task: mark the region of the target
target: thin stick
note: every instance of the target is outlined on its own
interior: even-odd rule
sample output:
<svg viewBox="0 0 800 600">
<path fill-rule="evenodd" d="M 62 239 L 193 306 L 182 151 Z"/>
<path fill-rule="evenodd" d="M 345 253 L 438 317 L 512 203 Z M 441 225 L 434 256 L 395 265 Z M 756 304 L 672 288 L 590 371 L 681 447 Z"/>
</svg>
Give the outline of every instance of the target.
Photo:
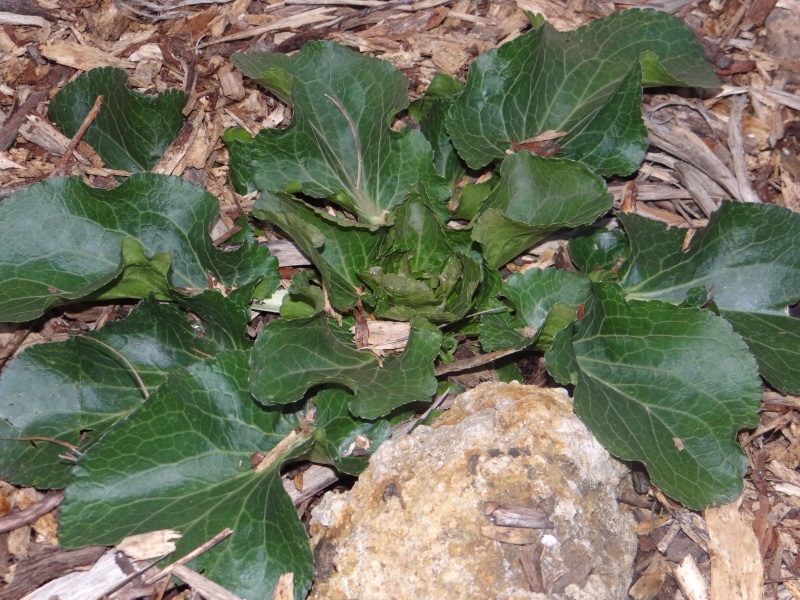
<svg viewBox="0 0 800 600">
<path fill-rule="evenodd" d="M 324 97 L 328 99 L 344 116 L 350 128 L 354 140 L 357 157 L 357 176 L 354 185 L 355 189 L 359 189 L 362 175 L 362 153 L 359 140 L 354 122 L 352 120 L 341 103 L 331 96 L 324 93 Z"/>
<path fill-rule="evenodd" d="M 99 95 L 95 101 L 94 105 L 85 118 L 83 122 L 73 137 L 66 151 L 57 164 L 54 170 L 50 175 L 50 177 L 62 175 L 65 171 L 68 163 L 73 153 L 76 149 L 86 131 L 98 114 L 104 98 L 102 95 Z"/>
<path fill-rule="evenodd" d="M 143 381 L 134 367 L 121 353 L 111 346 L 95 338 L 78 336 L 78 339 L 91 341 L 100 345 L 107 349 L 120 359 L 129 370 L 136 381 L 145 399 L 149 399 L 149 393 Z"/>
<path fill-rule="evenodd" d="M 194 550 L 166 567 L 146 581 L 142 585 L 148 586 L 153 584 L 161 578 L 170 574 L 177 566 L 186 564 L 232 534 L 233 530 L 228 527 Z"/>
<path fill-rule="evenodd" d="M 19 329 L 13 334 L 11 342 L 8 347 L 4 348 L 4 354 L 0 358 L 0 368 L 2 368 L 9 359 L 14 356 L 27 338 L 38 321 L 31 321 L 27 327 Z"/>
<path fill-rule="evenodd" d="M 77 451 L 79 447 L 61 440 L 53 438 L 38 436 L 28 436 L 26 437 L 0 437 L 0 440 L 13 441 L 38 441 L 54 443 L 65 447 L 73 451 Z"/>
<path fill-rule="evenodd" d="M 9 532 L 33 523 L 40 518 L 55 509 L 63 499 L 64 495 L 63 490 L 59 490 L 50 493 L 34 504 L 27 508 L 16 513 L 5 516 L 0 519 L 0 534 Z"/>
<path fill-rule="evenodd" d="M 453 372 L 461 371 L 473 368 L 491 362 L 520 351 L 522 349 L 514 349 L 510 350 L 499 351 L 477 356 L 467 359 L 461 360 L 445 365 L 441 365 L 435 369 L 435 375 L 438 376 Z"/>
<path fill-rule="evenodd" d="M 113 584 L 98 595 L 93 597 L 92 600 L 102 600 L 117 591 L 121 589 L 141 575 L 156 566 L 158 561 L 166 557 L 166 554 L 159 559 L 152 563 L 127 575 L 124 579 Z"/>
</svg>

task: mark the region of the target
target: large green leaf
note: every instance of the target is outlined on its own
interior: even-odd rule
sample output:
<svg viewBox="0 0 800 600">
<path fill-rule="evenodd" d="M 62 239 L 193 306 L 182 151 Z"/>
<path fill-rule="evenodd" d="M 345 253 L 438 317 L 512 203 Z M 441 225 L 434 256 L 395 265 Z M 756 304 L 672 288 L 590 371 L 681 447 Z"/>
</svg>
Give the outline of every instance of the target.
<svg viewBox="0 0 800 600">
<path fill-rule="evenodd" d="M 405 404 L 420 401 L 427 402 L 436 389 L 433 362 L 439 351 L 441 333 L 434 327 L 421 320 L 413 321 L 406 350 L 400 355 L 392 355 L 383 359 L 381 365 L 371 352 L 356 349 L 353 344 L 342 341 L 341 334 L 333 330 L 334 326 L 321 313 L 309 318 L 273 321 L 261 330 L 251 353 L 249 382 L 251 391 L 256 399 L 266 405 L 290 403 L 299 400 L 314 386 L 336 384 L 352 391 L 348 409 L 357 417 L 372 419 L 387 415 L 394 409 Z"/>
<path fill-rule="evenodd" d="M 111 67 L 105 67 L 92 70 L 78 77 L 55 95 L 48 108 L 48 117 L 61 128 L 68 137 L 74 136 L 91 109 L 97 97 L 102 95 L 104 100 L 100 111 L 83 136 L 83 140 L 92 145 L 108 167 L 133 172 L 149 171 L 163 155 L 178 134 L 183 122 L 182 110 L 187 98 L 181 90 L 169 89 L 154 97 L 127 89 L 127 74 L 123 70 Z"/>
<path fill-rule="evenodd" d="M 757 425 L 761 391 L 756 364 L 741 338 L 732 331 L 728 322 L 703 309 L 678 307 L 661 301 L 625 301 L 617 284 L 595 284 L 593 293 L 585 304 L 585 317 L 557 334 L 554 344 L 546 354 L 547 370 L 561 383 L 575 384 L 575 411 L 607 450 L 621 459 L 643 461 L 655 485 L 690 508 L 701 509 L 710 504 L 729 503 L 739 495 L 748 461 L 736 440 L 737 431 Z"/>
<path fill-rule="evenodd" d="M 448 128 L 458 152 L 471 168 L 478 168 L 503 157 L 514 145 L 549 130 L 567 131 L 568 135 L 560 140 L 560 155 L 585 162 L 596 172 L 605 175 L 630 173 L 638 167 L 648 146 L 647 133 L 641 117 L 642 86 L 663 85 L 717 86 L 718 82 L 691 30 L 678 20 L 666 14 L 649 10 L 630 10 L 599 19 L 572 32 L 559 32 L 546 23 L 502 46 L 478 57 L 471 65 L 464 92 L 456 100 L 449 113 Z"/>
<path fill-rule="evenodd" d="M 685 250 L 682 250 L 686 230 L 667 229 L 661 224 L 630 214 L 619 215 L 630 238 L 631 257 L 622 270 L 622 285 L 630 299 L 658 299 L 678 304 L 700 298 L 700 305 L 708 299 L 744 338 L 758 362 L 761 374 L 775 387 L 789 393 L 800 393 L 800 320 L 787 315 L 787 307 L 800 300 L 800 215 L 774 205 L 725 202 L 711 217 L 706 228 L 695 233 Z"/>
<path fill-rule="evenodd" d="M 266 249 L 251 243 L 234 252 L 224 252 L 214 247 L 208 233 L 219 208 L 217 200 L 201 188 L 179 178 L 143 173 L 130 177 L 113 190 L 90 188 L 78 177 L 49 179 L 18 192 L 0 204 L 0 222 L 5 224 L 0 233 L 0 321 L 24 321 L 38 317 L 50 308 L 89 297 L 108 299 L 145 297 L 154 291 L 163 299 L 168 260 L 154 256 L 160 253 L 171 253 L 171 285 L 188 288 L 208 288 L 208 271 L 226 285 L 242 285 L 264 276 L 277 277 L 277 261 L 270 259 Z M 136 276 L 124 273 L 127 266 L 139 271 Z M 133 238 L 132 243 L 122 248 L 124 238 Z"/>
<path fill-rule="evenodd" d="M 310 42 L 293 56 L 265 53 L 232 55 L 232 61 L 245 74 L 255 79 L 293 107 L 292 125 L 282 130 L 266 129 L 259 132 L 248 149 L 244 150 L 245 140 L 240 138 L 233 159 L 248 160 L 250 165 L 234 164 L 240 180 L 245 181 L 249 172 L 260 190 L 300 191 L 312 197 L 329 199 L 370 225 L 383 224 L 389 211 L 403 200 L 410 188 L 417 182 L 425 183 L 432 197 L 441 202 L 447 196 L 447 187 L 434 171 L 431 147 L 421 132 L 407 128 L 395 133 L 390 128 L 391 122 L 397 113 L 408 106 L 408 83 L 405 77 L 388 62 L 360 55 L 331 42 Z"/>
<path fill-rule="evenodd" d="M 11 362 L 0 380 L 0 436 L 5 438 L 32 437 L 54 438 L 86 450 L 115 422 L 140 405 L 144 399 L 132 369 L 138 374 L 149 391 L 154 391 L 171 371 L 199 362 L 206 356 L 215 354 L 223 347 L 211 340 L 198 337 L 186 315 L 174 305 L 160 305 L 152 299 L 146 299 L 125 320 L 113 322 L 98 331 L 62 342 L 36 345 L 27 349 Z M 72 464 L 58 456 L 69 453 L 63 446 L 47 441 L 18 441 L 2 440 L 0 444 L 0 478 L 22 485 L 44 488 L 61 488 L 67 483 Z M 218 306 L 217 315 L 238 311 L 237 306 Z M 114 350 L 128 361 L 129 367 Z M 91 340 L 98 340 L 113 350 Z"/>
<path fill-rule="evenodd" d="M 311 260 L 320 273 L 334 307 L 343 311 L 356 306 L 360 296 L 358 292 L 362 284 L 357 274 L 367 270 L 378 256 L 384 243 L 385 233 L 383 228 L 374 229 L 345 219 L 333 217 L 315 209 L 285 193 L 264 192 L 256 203 L 257 214 L 277 225 L 287 233 Z"/>
<path fill-rule="evenodd" d="M 591 223 L 611 208 L 613 200 L 602 178 L 590 171 L 585 165 L 566 159 L 549 159 L 522 152 L 508 157 L 501 166 L 501 182 L 484 202 L 474 227 L 472 237 L 483 246 L 483 251 L 487 264 L 492 268 L 498 268 L 548 235 L 561 229 Z"/>
<path fill-rule="evenodd" d="M 253 401 L 247 389 L 248 353 L 232 349 L 175 374 L 137 411 L 106 434 L 79 462 L 61 508 L 59 540 L 66 548 L 90 544 L 113 545 L 128 535 L 163 529 L 175 529 L 183 535 L 177 543 L 177 557 L 189 552 L 225 528 L 234 530 L 230 538 L 197 557 L 191 565 L 242 598 L 270 598 L 281 574 L 294 572 L 294 598 L 302 600 L 311 585 L 313 562 L 304 527 L 282 485 L 279 470 L 284 463 L 308 453 L 313 439 L 302 434 L 266 469 L 259 473 L 251 468 L 251 455 L 258 450 L 266 454 L 291 433 L 297 419 L 284 417 L 278 410 L 266 410 Z"/>
<path fill-rule="evenodd" d="M 400 320 L 409 320 L 418 315 L 434 322 L 451 322 L 464 316 L 471 307 L 476 290 L 482 280 L 482 266 L 478 259 L 457 250 L 456 233 L 441 224 L 424 190 L 414 190 L 409 198 L 395 210 L 395 224 L 390 230 L 387 243 L 388 248 L 378 264 L 360 274 L 372 294 L 363 297 L 363 302 L 371 306 L 378 317 Z"/>
<path fill-rule="evenodd" d="M 507 313 L 490 313 L 482 316 L 480 330 L 480 341 L 484 351 L 494 351 L 509 348 L 523 348 L 539 341 L 544 332 L 547 344 L 559 330 L 575 319 L 577 307 L 586 301 L 591 291 L 591 282 L 586 276 L 554 269 L 530 269 L 522 274 L 513 274 L 504 282 L 499 294 L 507 299 L 515 311 L 513 318 Z M 564 311 L 567 321 L 559 320 L 553 322 L 550 331 L 544 331 L 544 327 L 554 308 L 560 304 L 570 308 Z"/>
</svg>

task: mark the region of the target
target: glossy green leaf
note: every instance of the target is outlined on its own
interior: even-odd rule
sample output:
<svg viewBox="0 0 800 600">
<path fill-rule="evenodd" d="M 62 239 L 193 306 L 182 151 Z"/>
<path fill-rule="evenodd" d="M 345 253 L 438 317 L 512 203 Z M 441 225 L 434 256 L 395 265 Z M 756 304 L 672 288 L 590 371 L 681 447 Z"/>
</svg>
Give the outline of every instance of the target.
<svg viewBox="0 0 800 600">
<path fill-rule="evenodd" d="M 48 118 L 59 126 L 67 137 L 73 137 L 90 111 L 97 97 L 102 95 L 104 99 L 99 113 L 89 126 L 83 137 L 97 152 L 109 168 L 125 170 L 135 173 L 150 170 L 167 150 L 179 132 L 183 122 L 182 112 L 186 99 L 185 93 L 176 89 L 166 90 L 156 97 L 128 90 L 126 72 L 117 68 L 105 67 L 92 70 L 78 77 L 55 95 L 48 108 Z"/>
<path fill-rule="evenodd" d="M 385 416 L 397 407 L 414 402 L 428 402 L 436 389 L 433 362 L 438 353 L 442 333 L 424 321 L 413 321 L 408 343 L 403 354 L 387 356 L 380 363 L 370 351 L 357 350 L 352 343 L 347 343 L 321 313 L 307 319 L 279 320 L 271 322 L 261 330 L 251 353 L 249 378 L 251 391 L 256 399 L 266 405 L 285 404 L 302 399 L 308 390 L 315 386 L 335 384 L 347 388 L 352 394 L 349 403 L 350 412 L 357 417 L 369 419 Z"/>
<path fill-rule="evenodd" d="M 289 319 L 310 317 L 319 313 L 324 309 L 325 300 L 323 291 L 319 287 L 311 285 L 307 271 L 303 271 L 293 275 L 288 293 L 282 302 L 280 309 L 281 317 Z"/>
<path fill-rule="evenodd" d="M 661 224 L 630 214 L 619 215 L 630 239 L 631 257 L 621 270 L 622 284 L 628 298 L 636 299 L 659 299 L 678 305 L 701 290 L 745 340 L 758 361 L 761 374 L 775 387 L 790 394 L 800 392 L 800 365 L 797 341 L 800 337 L 800 320 L 787 315 L 787 307 L 800 299 L 800 215 L 775 205 L 724 202 L 719 210 L 712 215 L 706 228 L 694 234 L 686 249 L 682 251 L 686 230 L 666 228 Z"/>
<path fill-rule="evenodd" d="M 509 156 L 502 164 L 500 183 L 482 205 L 472 233 L 473 239 L 482 245 L 484 256 L 489 267 L 498 268 L 548 235 L 561 229 L 590 223 L 612 208 L 613 198 L 601 177 L 592 173 L 585 165 L 566 159 L 547 159 L 524 152 Z"/>
<path fill-rule="evenodd" d="M 370 421 L 357 418 L 351 414 L 348 406 L 352 396 L 347 390 L 330 388 L 322 391 L 314 397 L 317 419 L 314 431 L 315 446 L 308 459 L 316 463 L 329 464 L 339 472 L 357 476 L 367 467 L 370 457 L 385 440 L 391 437 L 392 429 L 389 421 L 382 419 Z"/>
<path fill-rule="evenodd" d="M 585 274 L 597 270 L 608 270 L 617 269 L 628 257 L 630 253 L 630 248 L 627 237 L 623 231 L 600 228 L 589 232 L 585 232 L 570 239 L 569 244 L 569 253 L 572 260 Z"/>
<path fill-rule="evenodd" d="M 412 103 L 408 111 L 411 116 L 419 121 L 420 130 L 431 145 L 435 170 L 448 184 L 452 189 L 458 181 L 465 173 L 464 165 L 457 153 L 446 129 L 447 114 L 455 96 L 463 90 L 463 83 L 447 75 L 440 73 L 434 77 L 422 98 Z"/>
<path fill-rule="evenodd" d="M 219 208 L 218 201 L 201 188 L 178 178 L 143 173 L 130 177 L 113 190 L 90 188 L 78 177 L 49 179 L 18 192 L 0 204 L 0 222 L 6 224 L 0 231 L 0 321 L 24 321 L 38 317 L 50 308 L 87 298 L 111 299 L 144 297 L 153 291 L 165 299 L 165 275 L 168 259 L 158 254 L 171 254 L 170 283 L 177 287 L 207 289 L 209 272 L 226 285 L 242 285 L 264 276 L 277 277 L 277 262 L 270 258 L 267 250 L 251 243 L 234 252 L 224 252 L 214 247 L 208 233 Z M 134 242 L 123 243 L 124 238 L 133 238 Z"/>
<path fill-rule="evenodd" d="M 741 493 L 742 481 L 748 462 L 735 437 L 739 430 L 757 425 L 761 391 L 756 364 L 746 345 L 726 321 L 703 309 L 685 309 L 658 300 L 626 302 L 617 284 L 596 284 L 585 306 L 585 317 L 556 335 L 555 342 L 546 355 L 547 369 L 561 383 L 575 384 L 575 411 L 598 439 L 613 454 L 623 459 L 644 462 L 654 484 L 691 509 L 732 502 Z"/>
<path fill-rule="evenodd" d="M 367 270 L 380 253 L 385 240 L 385 232 L 382 228 L 376 229 L 361 225 L 344 219 L 332 217 L 287 194 L 264 192 L 256 203 L 257 213 L 278 226 L 287 233 L 310 259 L 318 270 L 326 286 L 332 305 L 342 311 L 353 308 L 360 298 L 358 291 L 363 285 L 357 274 Z"/>
<path fill-rule="evenodd" d="M 408 83 L 405 77 L 388 62 L 364 56 L 331 42 L 310 42 L 292 56 L 265 53 L 232 55 L 232 61 L 244 74 L 257 80 L 293 107 L 292 124 L 284 130 L 264 129 L 257 134 L 248 152 L 243 150 L 241 139 L 237 155 L 248 160 L 250 164 L 235 166 L 239 173 L 251 172 L 257 189 L 302 191 L 306 195 L 330 200 L 370 225 L 383 224 L 392 208 L 401 202 L 414 184 L 420 182 L 428 186 L 431 196 L 442 202 L 447 194 L 446 186 L 433 169 L 433 156 L 430 145 L 421 132 L 407 128 L 397 132 L 390 130 L 391 121 L 397 113 L 408 106 Z"/>
<path fill-rule="evenodd" d="M 591 289 L 591 282 L 586 276 L 554 269 L 530 269 L 521 274 L 513 274 L 504 283 L 498 295 L 506 298 L 515 312 L 513 318 L 506 314 L 487 314 L 482 317 L 480 332 L 481 345 L 486 352 L 512 348 L 521 349 L 538 341 L 549 314 L 553 308 L 560 304 L 566 305 L 566 322 L 561 318 L 552 322 L 547 337 L 548 343 L 556 333 L 576 318 L 576 309 L 588 299 Z"/>
<path fill-rule="evenodd" d="M 109 427 L 143 403 L 144 398 L 131 369 L 139 375 L 150 393 L 162 384 L 169 372 L 201 361 L 204 357 L 216 354 L 222 346 L 209 339 L 200 338 L 185 314 L 174 305 L 160 305 L 152 299 L 146 299 L 126 319 L 110 323 L 98 331 L 57 343 L 35 345 L 27 349 L 11 362 L 0 380 L 0 437 L 49 437 L 77 446 L 83 451 L 92 446 Z M 44 488 L 62 488 L 68 481 L 72 463 L 58 456 L 70 452 L 64 447 L 50 441 L 0 441 L 0 478 L 22 485 Z M 221 307 L 216 311 L 218 316 L 237 309 L 231 306 Z M 111 347 L 128 361 L 130 367 L 113 351 L 92 339 Z"/>
<path fill-rule="evenodd" d="M 258 450 L 266 454 L 290 433 L 297 422 L 275 410 L 266 410 L 253 401 L 247 389 L 248 354 L 242 351 L 223 351 L 214 358 L 175 373 L 144 405 L 108 433 L 79 462 L 61 508 L 59 541 L 67 548 L 89 544 L 112 545 L 129 535 L 164 529 L 175 529 L 183 535 L 177 543 L 176 556 L 183 556 L 224 529 L 232 528 L 232 536 L 202 554 L 189 564 L 239 597 L 270 598 L 281 574 L 294 572 L 294 599 L 304 599 L 313 577 L 313 562 L 305 530 L 282 484 L 279 471 L 284 463 L 307 454 L 313 439 L 302 435 L 260 474 L 250 466 L 250 456 Z"/>
<path fill-rule="evenodd" d="M 559 32 L 546 22 L 520 37 L 480 56 L 471 65 L 464 92 L 456 100 L 449 113 L 448 128 L 458 152 L 471 168 L 480 168 L 503 156 L 516 144 L 549 130 L 566 131 L 568 135 L 560 139 L 560 156 L 582 161 L 601 175 L 627 174 L 635 170 L 643 159 L 648 144 L 646 131 L 641 116 L 642 86 L 664 85 L 717 86 L 718 81 L 692 31 L 678 20 L 664 13 L 647 10 L 631 10 L 613 14 L 570 32 Z"/>
</svg>

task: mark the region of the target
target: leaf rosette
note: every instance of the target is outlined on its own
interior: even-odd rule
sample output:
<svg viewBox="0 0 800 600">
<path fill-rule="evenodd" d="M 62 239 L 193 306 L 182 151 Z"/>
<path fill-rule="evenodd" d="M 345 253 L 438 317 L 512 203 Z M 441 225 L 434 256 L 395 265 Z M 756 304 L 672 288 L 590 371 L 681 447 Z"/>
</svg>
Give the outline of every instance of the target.
<svg viewBox="0 0 800 600">
<path fill-rule="evenodd" d="M 475 293 L 482 280 L 482 264 L 467 252 L 461 250 L 456 242 L 457 233 L 441 225 L 424 191 L 419 189 L 395 211 L 395 226 L 389 232 L 389 250 L 377 265 L 360 274 L 370 293 L 362 299 L 380 317 L 397 320 L 408 320 L 418 315 L 434 322 L 450 322 L 463 317 L 472 305 Z"/>
</svg>

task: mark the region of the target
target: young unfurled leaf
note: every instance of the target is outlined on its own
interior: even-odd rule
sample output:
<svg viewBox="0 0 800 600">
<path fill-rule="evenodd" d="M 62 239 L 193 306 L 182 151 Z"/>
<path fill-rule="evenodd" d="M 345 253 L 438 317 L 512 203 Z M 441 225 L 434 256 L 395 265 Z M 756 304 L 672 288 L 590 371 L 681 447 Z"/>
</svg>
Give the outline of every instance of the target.
<svg viewBox="0 0 800 600">
<path fill-rule="evenodd" d="M 585 305 L 585 317 L 558 333 L 546 357 L 547 369 L 558 382 L 575 384 L 575 411 L 598 439 L 613 454 L 623 459 L 644 462 L 655 485 L 691 509 L 733 501 L 741 493 L 742 481 L 748 462 L 736 440 L 737 431 L 757 425 L 761 390 L 755 362 L 741 338 L 733 332 L 726 321 L 703 309 L 685 309 L 658 300 L 626 302 L 617 284 L 597 284 Z"/>
<path fill-rule="evenodd" d="M 177 543 L 176 555 L 183 556 L 226 528 L 234 530 L 229 538 L 202 554 L 189 564 L 236 595 L 245 598 L 271 597 L 281 574 L 294 572 L 294 600 L 305 598 L 313 575 L 313 561 L 304 527 L 282 485 L 280 470 L 284 463 L 306 455 L 314 441 L 301 433 L 262 473 L 251 468 L 251 455 L 258 451 L 266 454 L 288 437 L 298 422 L 295 416 L 263 408 L 253 401 L 247 388 L 248 353 L 237 350 L 220 352 L 216 357 L 174 373 L 147 402 L 107 434 L 79 462 L 61 508 L 59 542 L 68 548 L 89 544 L 112 545 L 129 535 L 163 529 L 175 529 L 183 535 Z"/>
<path fill-rule="evenodd" d="M 183 120 L 182 110 L 186 101 L 185 93 L 176 89 L 169 89 L 154 97 L 127 89 L 127 74 L 123 70 L 111 67 L 105 67 L 92 70 L 78 77 L 55 95 L 48 108 L 48 117 L 61 128 L 67 137 L 73 137 L 91 109 L 97 97 L 102 95 L 104 100 L 99 113 L 82 138 L 93 147 L 109 168 L 135 172 L 150 171 L 174 140 L 180 130 Z"/>
<path fill-rule="evenodd" d="M 685 230 L 673 228 L 630 214 L 619 215 L 630 240 L 631 256 L 621 269 L 622 285 L 628 297 L 634 299 L 658 299 L 677 304 L 684 303 L 689 295 L 700 289 L 745 340 L 758 362 L 761 374 L 775 387 L 789 393 L 800 393 L 800 320 L 787 315 L 787 307 L 800 300 L 800 215 L 774 205 L 725 202 L 711 217 L 707 228 L 696 232 L 684 251 Z"/>
<path fill-rule="evenodd" d="M 244 74 L 257 80 L 293 108 L 292 124 L 284 130 L 265 129 L 258 133 L 250 145 L 240 136 L 234 158 L 247 161 L 248 165 L 236 164 L 241 189 L 250 176 L 259 190 L 301 191 L 308 196 L 328 199 L 370 225 L 384 224 L 389 211 L 402 201 L 413 185 L 423 183 L 436 201 L 443 202 L 448 192 L 447 187 L 434 170 L 431 147 L 421 132 L 406 128 L 398 132 L 390 130 L 391 120 L 408 105 L 408 81 L 390 63 L 361 55 L 331 42 L 310 42 L 292 56 L 265 53 L 233 55 L 231 59 Z"/>
<path fill-rule="evenodd" d="M 594 171 L 602 175 L 627 174 L 635 170 L 643 159 L 648 144 L 646 131 L 641 116 L 642 86 L 664 85 L 717 86 L 718 82 L 691 30 L 678 20 L 666 14 L 651 11 L 627 10 L 595 21 L 574 31 L 560 33 L 546 22 L 514 40 L 480 56 L 471 65 L 465 89 L 450 109 L 447 126 L 458 152 L 471 168 L 479 168 L 505 156 L 515 142 L 529 139 L 546 130 L 565 131 L 569 134 L 559 140 L 560 155 L 584 162 Z"/>
<path fill-rule="evenodd" d="M 277 262 L 266 249 L 251 243 L 234 252 L 223 252 L 214 247 L 208 233 L 213 219 L 219 210 L 218 201 L 203 189 L 179 178 L 143 173 L 129 177 L 117 188 L 110 190 L 91 188 L 78 177 L 49 179 L 18 192 L 0 204 L 0 222 L 7 223 L 0 231 L 0 321 L 24 321 L 38 317 L 50 308 L 92 297 L 107 299 L 145 297 L 153 291 L 165 300 L 167 258 L 155 255 L 169 253 L 171 257 L 170 283 L 179 287 L 203 289 L 208 287 L 208 271 L 225 285 L 242 285 L 264 276 L 277 277 Z M 137 243 L 123 247 L 122 239 L 130 237 Z M 140 273 L 123 273 L 128 266 Z"/>
<path fill-rule="evenodd" d="M 610 209 L 613 201 L 602 178 L 594 174 L 583 164 L 564 159 L 548 159 L 522 152 L 508 157 L 502 164 L 500 184 L 483 203 L 472 233 L 473 239 L 482 245 L 484 256 L 489 267 L 498 268 L 548 235 L 561 229 L 590 223 Z"/>
<path fill-rule="evenodd" d="M 427 402 L 436 389 L 433 362 L 438 353 L 442 335 L 436 328 L 421 320 L 414 321 L 405 351 L 400 355 L 392 355 L 383 359 L 381 365 L 371 352 L 356 349 L 352 344 L 344 342 L 321 312 L 311 318 L 273 321 L 261 330 L 251 353 L 249 378 L 251 391 L 256 399 L 266 405 L 285 404 L 302 399 L 306 392 L 314 386 L 336 384 L 350 390 L 349 410 L 357 417 L 372 419 L 384 416 L 399 406 L 419 401 Z"/>
<path fill-rule="evenodd" d="M 453 188 L 465 172 L 465 168 L 453 145 L 446 128 L 447 114 L 455 96 L 463 90 L 463 83 L 447 75 L 439 73 L 432 80 L 424 96 L 410 105 L 408 110 L 409 114 L 419 122 L 420 130 L 430 143 L 432 148 L 435 171 Z"/>
<path fill-rule="evenodd" d="M 482 281 L 482 265 L 470 255 L 458 251 L 452 237 L 456 234 L 441 225 L 424 190 L 415 190 L 409 198 L 397 208 L 394 217 L 395 225 L 390 230 L 386 244 L 388 248 L 378 264 L 359 274 L 371 292 L 362 300 L 372 307 L 377 316 L 398 320 L 409 320 L 418 315 L 434 322 L 451 322 L 464 316 L 471 307 L 477 287 Z"/>
</svg>

